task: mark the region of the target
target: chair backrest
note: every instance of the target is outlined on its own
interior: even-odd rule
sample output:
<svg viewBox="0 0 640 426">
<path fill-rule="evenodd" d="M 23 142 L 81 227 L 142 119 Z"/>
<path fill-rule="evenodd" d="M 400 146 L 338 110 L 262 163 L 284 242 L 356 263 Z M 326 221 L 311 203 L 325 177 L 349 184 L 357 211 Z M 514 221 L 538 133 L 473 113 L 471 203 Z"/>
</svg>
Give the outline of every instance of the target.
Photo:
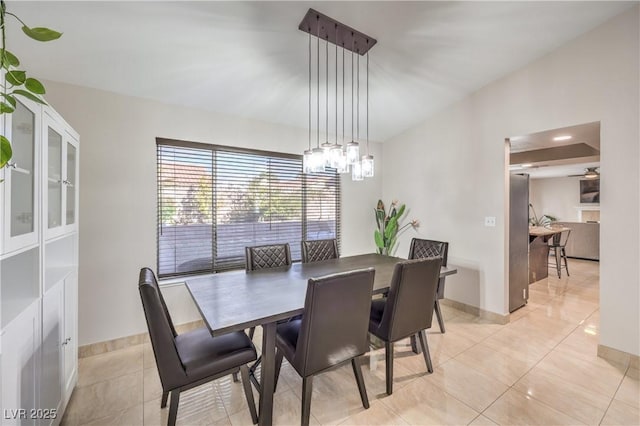
<svg viewBox="0 0 640 426">
<path fill-rule="evenodd" d="M 372 268 L 309 279 L 306 296 L 304 312 L 293 361 L 297 370 L 306 377 L 362 354 L 368 352 L 368 327 L 375 270 Z"/>
<path fill-rule="evenodd" d="M 139 277 L 139 290 L 158 371 L 164 389 L 171 389 L 183 384 L 186 378 L 186 374 L 178 353 L 175 343 L 175 330 L 161 293 L 155 276 L 152 270 L 148 268 L 142 268 Z"/>
<path fill-rule="evenodd" d="M 442 260 L 441 256 L 422 259 L 408 260 L 400 262 L 395 266 L 384 311 L 378 331 L 380 335 L 390 341 L 395 341 L 412 335 L 431 326 L 437 287 Z"/>
<path fill-rule="evenodd" d="M 566 245 L 568 241 L 571 231 L 570 229 L 567 229 L 553 235 L 551 242 L 551 245 L 556 247 L 560 247 L 564 248 Z"/>
<path fill-rule="evenodd" d="M 411 242 L 408 259 L 418 259 L 434 257 L 438 256 L 442 257 L 442 266 L 447 266 L 448 248 L 448 242 L 413 238 Z"/>
<path fill-rule="evenodd" d="M 253 271 L 263 269 L 267 269 L 279 267 L 288 266 L 292 263 L 291 258 L 290 247 L 288 243 L 284 243 L 286 244 L 254 246 L 245 248 L 246 258 L 246 271 Z"/>
<path fill-rule="evenodd" d="M 301 243 L 302 263 L 316 262 L 331 259 L 338 259 L 338 254 L 337 243 L 335 239 L 326 239 L 324 240 L 320 240 L 302 241 Z"/>
</svg>

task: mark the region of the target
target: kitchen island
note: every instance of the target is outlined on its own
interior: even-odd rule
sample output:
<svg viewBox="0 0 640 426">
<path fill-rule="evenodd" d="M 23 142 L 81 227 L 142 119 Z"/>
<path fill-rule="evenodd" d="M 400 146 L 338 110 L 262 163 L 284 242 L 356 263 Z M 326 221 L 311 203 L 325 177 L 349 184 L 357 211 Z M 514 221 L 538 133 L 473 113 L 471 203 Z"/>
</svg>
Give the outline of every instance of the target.
<svg viewBox="0 0 640 426">
<path fill-rule="evenodd" d="M 554 235 L 566 230 L 571 229 L 563 226 L 547 228 L 547 227 L 538 226 L 529 228 L 529 284 L 548 277 L 548 264 L 549 248 L 548 241 Z"/>
</svg>

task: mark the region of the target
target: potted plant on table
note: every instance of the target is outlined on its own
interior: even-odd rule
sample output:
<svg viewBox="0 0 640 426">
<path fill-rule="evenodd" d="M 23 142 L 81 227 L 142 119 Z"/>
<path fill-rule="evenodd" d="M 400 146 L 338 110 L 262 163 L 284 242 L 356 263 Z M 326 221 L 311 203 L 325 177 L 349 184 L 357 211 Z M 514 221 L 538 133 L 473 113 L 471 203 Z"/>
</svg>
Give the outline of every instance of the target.
<svg viewBox="0 0 640 426">
<path fill-rule="evenodd" d="M 394 251 L 398 235 L 410 227 L 415 228 L 419 227 L 419 221 L 415 218 L 408 223 L 401 226 L 399 222 L 404 214 L 407 206 L 404 204 L 399 205 L 397 199 L 391 203 L 389 212 L 385 211 L 385 206 L 381 199 L 379 200 L 375 209 L 374 208 L 377 224 L 377 228 L 374 232 L 374 240 L 379 254 L 386 255 L 391 255 Z"/>
</svg>

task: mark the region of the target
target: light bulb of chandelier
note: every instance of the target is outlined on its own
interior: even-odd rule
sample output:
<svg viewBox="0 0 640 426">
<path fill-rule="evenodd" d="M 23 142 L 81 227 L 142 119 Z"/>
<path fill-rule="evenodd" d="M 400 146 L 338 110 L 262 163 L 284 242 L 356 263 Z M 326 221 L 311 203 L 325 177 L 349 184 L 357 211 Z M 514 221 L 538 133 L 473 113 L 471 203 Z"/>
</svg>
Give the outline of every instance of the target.
<svg viewBox="0 0 640 426">
<path fill-rule="evenodd" d="M 362 181 L 364 178 L 362 171 L 362 165 L 360 161 L 356 161 L 351 167 L 352 167 L 352 180 L 355 181 Z"/>
<path fill-rule="evenodd" d="M 312 157 L 313 151 L 309 149 L 310 150 L 305 150 L 303 156 L 303 173 L 307 174 L 312 172 L 312 167 L 311 169 L 312 161 Z"/>
<path fill-rule="evenodd" d="M 347 164 L 349 165 L 353 165 L 358 162 L 359 162 L 360 158 L 359 150 L 359 146 L 358 142 L 352 141 L 346 145 L 346 154 Z"/>
<path fill-rule="evenodd" d="M 335 143 L 337 144 L 332 144 L 328 154 L 329 158 L 329 167 L 335 168 L 337 169 L 341 160 L 344 156 L 343 148 L 342 145 Z"/>
<path fill-rule="evenodd" d="M 374 175 L 374 159 L 372 155 L 366 155 L 362 157 L 361 163 L 362 173 L 363 177 L 373 177 Z"/>
<path fill-rule="evenodd" d="M 311 173 L 317 173 L 324 172 L 325 170 L 324 150 L 321 148 L 313 148 L 312 151 L 310 167 Z"/>
<path fill-rule="evenodd" d="M 335 145 L 335 144 L 332 143 L 328 141 L 324 142 L 320 146 L 323 151 L 323 156 L 325 167 L 331 167 L 331 152 Z"/>
<path fill-rule="evenodd" d="M 346 156 L 344 152 L 342 150 L 337 156 L 335 166 L 337 173 L 343 174 L 345 173 L 349 173 L 350 170 L 346 160 Z"/>
</svg>

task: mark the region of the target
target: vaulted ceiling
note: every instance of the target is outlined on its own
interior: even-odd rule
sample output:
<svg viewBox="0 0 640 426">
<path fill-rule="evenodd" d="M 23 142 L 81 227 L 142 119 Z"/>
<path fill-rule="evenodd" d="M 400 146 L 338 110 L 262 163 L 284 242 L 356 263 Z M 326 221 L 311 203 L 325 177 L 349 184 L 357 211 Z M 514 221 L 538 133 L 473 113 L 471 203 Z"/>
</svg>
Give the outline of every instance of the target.
<svg viewBox="0 0 640 426">
<path fill-rule="evenodd" d="M 7 8 L 18 15 L 31 26 L 47 26 L 64 32 L 62 39 L 44 45 L 28 39 L 20 32 L 18 22 L 9 22 L 7 38 L 8 48 L 19 56 L 31 74 L 38 77 L 186 106 L 305 128 L 308 120 L 308 37 L 296 28 L 310 6 L 377 39 L 379 43 L 370 51 L 370 138 L 383 141 L 418 123 L 431 114 L 495 80 L 521 67 L 632 6 L 632 2 L 294 2 L 93 2 L 21 2 L 7 1 Z M 336 113 L 334 101 L 330 99 L 330 116 Z M 346 107 L 349 116 L 350 100 L 347 94 Z"/>
</svg>

